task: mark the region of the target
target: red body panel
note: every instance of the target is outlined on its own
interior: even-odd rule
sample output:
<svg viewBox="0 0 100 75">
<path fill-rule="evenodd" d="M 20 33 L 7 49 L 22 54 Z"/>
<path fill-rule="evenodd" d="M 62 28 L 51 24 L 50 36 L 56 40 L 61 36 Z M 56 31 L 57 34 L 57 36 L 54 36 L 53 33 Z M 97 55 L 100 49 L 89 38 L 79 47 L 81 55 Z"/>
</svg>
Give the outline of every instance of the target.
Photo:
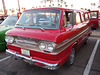
<svg viewBox="0 0 100 75">
<path fill-rule="evenodd" d="M 92 28 L 98 28 L 99 26 L 99 21 L 98 23 L 99 15 L 99 11 L 97 10 L 93 10 L 95 11 L 89 11 L 89 13 L 93 12 L 97 12 L 97 17 L 95 18 L 90 18 L 91 25 L 92 24 L 93 24 Z"/>
<path fill-rule="evenodd" d="M 56 55 L 54 55 L 43 53 L 30 50 L 30 54 L 33 59 L 37 59 L 38 61 L 38 59 L 45 62 L 49 63 L 54 64 L 58 63 L 60 67 L 61 66 L 62 66 L 65 61 L 66 63 L 67 58 L 68 59 L 71 49 L 72 45 L 70 45 L 70 46 L 58 54 Z M 8 45 L 9 50 L 14 52 L 18 52 L 16 53 L 19 54 L 24 55 L 22 56 L 27 56 L 22 54 L 21 54 L 21 50 L 21 48 L 10 45 Z M 29 57 L 28 55 L 27 57 Z"/>
<path fill-rule="evenodd" d="M 44 40 L 52 41 L 58 43 L 60 42 L 60 30 L 46 30 L 45 28 L 45 31 L 43 31 L 40 29 L 35 29 L 25 28 L 27 29 L 19 28 L 15 28 L 6 33 L 7 34 L 15 36 L 19 36 L 32 38 Z"/>
</svg>

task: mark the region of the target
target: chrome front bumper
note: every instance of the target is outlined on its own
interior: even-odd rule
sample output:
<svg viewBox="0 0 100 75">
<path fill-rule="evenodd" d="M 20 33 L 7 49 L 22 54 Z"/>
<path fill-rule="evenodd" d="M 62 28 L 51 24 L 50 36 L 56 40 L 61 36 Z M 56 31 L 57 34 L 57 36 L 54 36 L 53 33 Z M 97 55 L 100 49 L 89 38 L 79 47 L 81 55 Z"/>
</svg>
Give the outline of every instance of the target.
<svg viewBox="0 0 100 75">
<path fill-rule="evenodd" d="M 28 63 L 33 64 L 38 66 L 40 66 L 35 63 L 36 62 L 41 64 L 43 65 L 39 67 L 41 67 L 52 70 L 55 70 L 59 68 L 59 65 L 57 64 L 52 64 L 41 61 L 34 59 L 33 60 L 31 56 L 30 58 L 16 53 L 17 52 L 11 52 L 13 51 L 6 50 L 6 53 L 11 55 L 15 57 L 13 58 L 16 58 L 21 59 L 21 58 L 29 61 L 28 62 Z"/>
</svg>

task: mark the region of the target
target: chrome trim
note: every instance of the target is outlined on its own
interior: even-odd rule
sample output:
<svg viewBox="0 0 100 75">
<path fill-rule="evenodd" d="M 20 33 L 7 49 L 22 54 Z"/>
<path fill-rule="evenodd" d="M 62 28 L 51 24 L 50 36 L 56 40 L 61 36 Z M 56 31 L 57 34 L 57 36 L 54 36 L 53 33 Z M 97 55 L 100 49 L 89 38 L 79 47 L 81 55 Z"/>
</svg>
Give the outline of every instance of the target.
<svg viewBox="0 0 100 75">
<path fill-rule="evenodd" d="M 89 28 L 88 26 L 87 28 L 73 36 L 67 39 L 60 43 L 59 44 L 61 45 L 57 46 L 57 50 L 58 49 L 70 42 L 74 40 L 75 40 L 75 41 L 81 37 L 78 36 L 81 36 L 85 34 Z M 65 43 L 65 41 L 66 41 L 66 42 Z"/>
<path fill-rule="evenodd" d="M 34 65 L 34 62 L 37 62 L 43 64 L 43 66 L 42 66 L 43 68 L 46 68 L 52 70 L 58 69 L 59 67 L 58 64 L 50 64 L 50 63 L 47 63 L 42 61 L 36 60 L 36 59 L 32 59 L 32 57 L 29 58 L 29 57 L 27 57 L 16 53 L 16 52 L 12 52 L 12 51 L 6 50 L 6 53 L 8 53 L 17 57 L 23 58 L 27 60 L 32 61 Z M 48 67 L 51 67 L 51 68 L 48 68 Z M 41 66 L 40 66 L 41 67 Z"/>
<path fill-rule="evenodd" d="M 16 43 L 22 43 L 31 44 L 35 45 L 34 44 L 36 45 L 37 43 L 34 41 L 22 40 L 15 39 Z"/>
</svg>

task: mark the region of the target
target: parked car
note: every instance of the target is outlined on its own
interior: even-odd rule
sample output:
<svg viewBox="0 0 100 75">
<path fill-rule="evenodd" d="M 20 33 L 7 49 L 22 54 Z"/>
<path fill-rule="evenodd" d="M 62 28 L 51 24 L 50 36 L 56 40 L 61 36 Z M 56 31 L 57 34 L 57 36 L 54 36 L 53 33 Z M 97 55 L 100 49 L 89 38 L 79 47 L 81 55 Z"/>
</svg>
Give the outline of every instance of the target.
<svg viewBox="0 0 100 75">
<path fill-rule="evenodd" d="M 15 28 L 10 30 L 6 32 L 6 36 L 5 39 L 7 43 L 8 47 L 8 48 L 6 51 L 7 53 L 15 56 L 15 59 L 21 59 L 21 58 L 26 62 L 30 62 L 28 63 L 33 64 L 47 69 L 54 70 L 59 68 L 67 61 L 69 65 L 72 65 L 74 63 L 75 53 L 81 46 L 84 42 L 86 42 L 91 33 L 91 25 L 88 16 L 88 10 L 87 12 L 78 10 L 70 9 L 55 7 L 52 7 L 48 8 L 40 8 L 27 10 L 23 12 L 16 24 Z"/>
<path fill-rule="evenodd" d="M 99 17 L 98 21 L 99 19 L 99 28 L 100 26 L 100 14 Z"/>
<path fill-rule="evenodd" d="M 9 16 L 7 15 L 0 15 L 0 24 Z"/>
<path fill-rule="evenodd" d="M 4 51 L 6 47 L 5 36 L 5 32 L 13 28 L 14 28 L 15 25 L 18 19 L 18 17 L 13 15 L 14 16 L 10 16 L 8 17 L 1 23 L 0 28 L 0 51 Z"/>
</svg>

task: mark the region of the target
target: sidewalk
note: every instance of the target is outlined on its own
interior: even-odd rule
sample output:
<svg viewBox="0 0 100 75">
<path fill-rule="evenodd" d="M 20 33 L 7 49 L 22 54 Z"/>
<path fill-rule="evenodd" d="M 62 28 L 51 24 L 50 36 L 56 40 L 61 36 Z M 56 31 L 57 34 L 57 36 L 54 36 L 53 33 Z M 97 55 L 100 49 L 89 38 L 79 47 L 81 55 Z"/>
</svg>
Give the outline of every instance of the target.
<svg viewBox="0 0 100 75">
<path fill-rule="evenodd" d="M 91 37 L 100 37 L 100 28 L 99 28 L 95 30 L 92 30 L 92 32 Z"/>
</svg>

